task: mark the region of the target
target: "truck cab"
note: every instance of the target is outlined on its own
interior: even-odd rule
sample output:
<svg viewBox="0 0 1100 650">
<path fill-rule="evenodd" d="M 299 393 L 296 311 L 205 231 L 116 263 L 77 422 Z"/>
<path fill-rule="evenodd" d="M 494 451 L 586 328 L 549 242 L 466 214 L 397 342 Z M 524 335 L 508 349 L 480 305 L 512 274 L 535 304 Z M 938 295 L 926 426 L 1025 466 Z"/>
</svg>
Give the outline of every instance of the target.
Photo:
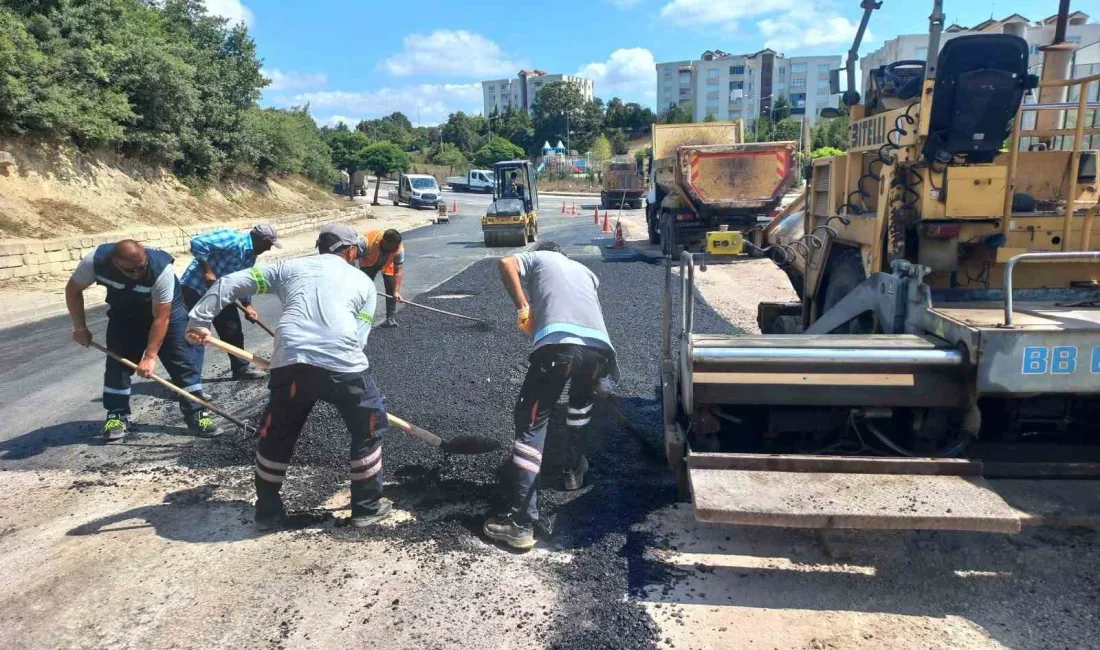
<svg viewBox="0 0 1100 650">
<path fill-rule="evenodd" d="M 389 198 L 395 206 L 405 204 L 415 208 L 426 207 L 436 209 L 441 199 L 441 191 L 435 178 L 429 175 L 411 174 L 402 174 L 398 180 L 397 189 L 389 191 Z"/>
</svg>

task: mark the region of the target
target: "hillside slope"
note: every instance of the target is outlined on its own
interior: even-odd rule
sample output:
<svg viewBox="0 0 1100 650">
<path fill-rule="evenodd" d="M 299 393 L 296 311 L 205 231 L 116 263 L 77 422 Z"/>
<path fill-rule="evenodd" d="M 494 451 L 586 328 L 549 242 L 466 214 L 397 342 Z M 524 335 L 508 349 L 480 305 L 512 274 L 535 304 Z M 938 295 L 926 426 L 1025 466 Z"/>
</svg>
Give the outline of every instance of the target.
<svg viewBox="0 0 1100 650">
<path fill-rule="evenodd" d="M 134 229 L 139 227 L 201 224 L 347 206 L 347 201 L 303 178 L 294 176 L 262 179 L 241 174 L 228 180 L 216 182 L 201 190 L 193 190 L 179 181 L 168 169 L 105 152 L 83 153 L 71 147 L 6 139 L 0 148 L 11 153 L 17 165 L 7 176 L 0 175 L 0 239 L 45 238 Z"/>
</svg>

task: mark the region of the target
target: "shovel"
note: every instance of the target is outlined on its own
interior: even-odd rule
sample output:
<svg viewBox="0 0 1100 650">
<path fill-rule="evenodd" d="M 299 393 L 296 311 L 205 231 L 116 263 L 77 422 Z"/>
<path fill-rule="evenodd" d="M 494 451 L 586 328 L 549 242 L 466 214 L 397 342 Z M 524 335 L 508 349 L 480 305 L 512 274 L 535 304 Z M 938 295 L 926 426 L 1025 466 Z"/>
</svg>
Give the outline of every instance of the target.
<svg viewBox="0 0 1100 650">
<path fill-rule="evenodd" d="M 154 374 L 150 379 L 185 398 L 197 403 L 214 413 L 231 422 L 247 433 L 255 433 L 255 429 L 242 421 L 230 415 L 209 402 L 194 395 L 176 386 L 172 383 Z M 88 345 L 100 351 L 133 370 L 137 369 L 138 365 L 91 340 Z"/>
<path fill-rule="evenodd" d="M 484 320 L 456 313 L 451 312 L 405 300 L 400 301 L 408 305 L 449 316 L 471 321 L 475 322 L 484 327 L 488 327 L 489 323 Z M 391 299 L 394 297 L 379 291 L 379 295 Z"/>
<path fill-rule="evenodd" d="M 259 326 L 267 333 L 274 338 L 275 336 L 275 332 L 261 320 L 258 318 L 250 321 Z M 234 303 L 239 310 L 243 313 L 245 313 L 245 306 L 239 300 Z"/>
<path fill-rule="evenodd" d="M 431 432 L 407 422 L 391 413 L 387 413 L 388 420 L 406 433 L 448 454 L 473 455 L 487 453 L 498 450 L 501 446 L 499 441 L 472 436 L 463 436 L 449 440 L 444 440 Z M 268 369 L 270 365 L 268 360 L 216 338 L 210 336 L 208 344 L 222 351 L 248 361 L 253 364 L 264 369 Z"/>
</svg>

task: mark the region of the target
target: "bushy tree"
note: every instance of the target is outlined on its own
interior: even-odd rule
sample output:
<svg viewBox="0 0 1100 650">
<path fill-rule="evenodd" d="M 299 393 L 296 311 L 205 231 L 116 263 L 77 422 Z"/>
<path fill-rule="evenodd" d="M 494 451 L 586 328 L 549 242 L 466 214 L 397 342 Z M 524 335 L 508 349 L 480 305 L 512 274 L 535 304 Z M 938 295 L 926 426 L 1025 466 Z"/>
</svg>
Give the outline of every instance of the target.
<svg viewBox="0 0 1100 650">
<path fill-rule="evenodd" d="M 789 101 L 786 96 L 780 96 L 774 100 L 771 110 L 771 117 L 777 124 L 791 117 L 791 106 Z"/>
<path fill-rule="evenodd" d="M 376 175 L 376 185 L 372 205 L 379 205 L 378 198 L 381 177 L 407 170 L 410 164 L 409 155 L 400 148 L 389 141 L 374 143 L 363 150 L 358 169 L 367 169 Z"/>
<path fill-rule="evenodd" d="M 622 131 L 614 133 L 611 140 L 612 152 L 615 155 L 624 155 L 629 153 L 629 143 L 625 135 Z"/>
<path fill-rule="evenodd" d="M 457 147 L 450 143 L 445 142 L 441 145 L 432 148 L 429 158 L 433 164 L 454 167 L 466 166 L 468 163 L 467 159 Z"/>
<path fill-rule="evenodd" d="M 596 139 L 591 148 L 592 158 L 597 161 L 601 161 L 609 159 L 612 154 L 612 148 L 611 141 L 605 136 L 601 135 Z"/>
<path fill-rule="evenodd" d="M 580 90 L 576 85 L 565 82 L 554 82 L 543 87 L 532 106 L 531 115 L 534 128 L 536 142 L 550 141 L 554 143 L 558 141 L 573 143 L 568 131 L 578 131 L 585 119 L 584 115 L 586 102 Z M 589 146 L 595 137 L 594 133 L 587 143 Z"/>
<path fill-rule="evenodd" d="M 525 155 L 524 150 L 502 137 L 495 136 L 477 151 L 474 157 L 475 164 L 481 167 L 491 167 L 494 163 L 506 160 L 522 159 Z"/>
<path fill-rule="evenodd" d="M 244 142 L 246 142 L 248 160 L 262 175 L 299 173 L 319 183 L 332 184 L 338 177 L 328 144 L 306 108 L 296 108 L 286 110 L 270 108 L 264 109 L 253 109 L 246 114 Z"/>
<path fill-rule="evenodd" d="M 691 123 L 693 120 L 693 113 L 690 101 L 683 106 L 676 104 L 671 104 L 660 114 L 660 122 L 664 124 L 674 124 Z"/>
<path fill-rule="evenodd" d="M 478 134 L 479 121 L 460 111 L 450 115 L 447 122 L 442 127 L 442 137 L 445 141 L 454 145 L 467 157 L 471 157 L 484 142 L 484 138 Z"/>
<path fill-rule="evenodd" d="M 801 135 L 802 127 L 801 123 L 789 117 L 775 123 L 771 135 L 771 141 L 798 141 Z"/>
<path fill-rule="evenodd" d="M 836 156 L 845 153 L 841 150 L 833 147 L 823 147 L 812 150 L 811 155 L 811 159 L 815 160 L 820 158 Z"/>
</svg>

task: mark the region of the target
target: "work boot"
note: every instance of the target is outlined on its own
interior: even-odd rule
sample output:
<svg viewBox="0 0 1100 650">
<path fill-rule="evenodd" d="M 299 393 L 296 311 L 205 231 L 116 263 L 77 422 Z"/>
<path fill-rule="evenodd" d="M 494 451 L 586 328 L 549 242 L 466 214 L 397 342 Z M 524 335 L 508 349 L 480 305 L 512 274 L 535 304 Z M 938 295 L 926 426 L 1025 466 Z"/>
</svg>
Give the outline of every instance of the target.
<svg viewBox="0 0 1100 650">
<path fill-rule="evenodd" d="M 279 500 L 274 503 L 266 504 L 258 500 L 255 508 L 254 521 L 254 525 L 257 531 L 264 532 L 269 532 L 281 529 L 286 528 L 288 523 L 288 515 L 282 502 Z"/>
<path fill-rule="evenodd" d="M 104 441 L 110 442 L 117 441 L 123 438 L 127 434 L 128 421 L 127 417 L 121 414 L 109 413 L 101 430 L 101 434 Z"/>
<path fill-rule="evenodd" d="M 392 501 L 383 498 L 379 500 L 376 508 L 374 512 L 366 512 L 359 514 L 353 514 L 349 522 L 352 527 L 361 528 L 368 527 L 385 519 L 391 514 L 392 508 Z"/>
<path fill-rule="evenodd" d="M 239 380 L 258 380 L 266 377 L 266 373 L 259 369 L 251 365 L 232 371 L 232 378 Z"/>
<path fill-rule="evenodd" d="M 533 525 L 522 525 L 515 523 L 511 516 L 500 516 L 487 519 L 483 527 L 483 531 L 490 539 L 508 544 L 510 547 L 521 550 L 528 550 L 535 545 L 533 530 Z"/>
<path fill-rule="evenodd" d="M 583 486 L 585 475 L 589 468 L 587 458 L 582 455 L 577 467 L 571 471 L 567 470 L 563 472 L 563 486 L 566 491 L 573 491 L 578 490 Z"/>
<path fill-rule="evenodd" d="M 197 411 L 184 416 L 185 423 L 186 423 L 190 432 L 201 437 L 214 437 L 219 435 L 218 427 L 211 414 L 205 411 Z"/>
<path fill-rule="evenodd" d="M 399 326 L 396 320 L 392 317 L 388 317 L 378 326 L 381 328 L 396 328 Z"/>
</svg>

